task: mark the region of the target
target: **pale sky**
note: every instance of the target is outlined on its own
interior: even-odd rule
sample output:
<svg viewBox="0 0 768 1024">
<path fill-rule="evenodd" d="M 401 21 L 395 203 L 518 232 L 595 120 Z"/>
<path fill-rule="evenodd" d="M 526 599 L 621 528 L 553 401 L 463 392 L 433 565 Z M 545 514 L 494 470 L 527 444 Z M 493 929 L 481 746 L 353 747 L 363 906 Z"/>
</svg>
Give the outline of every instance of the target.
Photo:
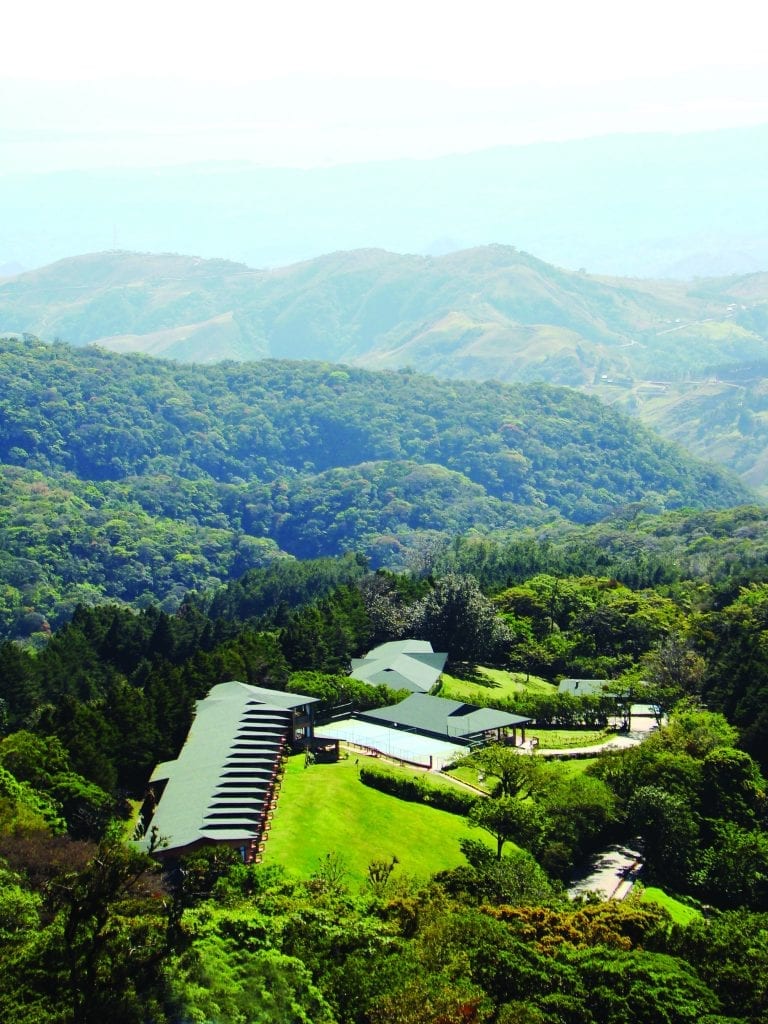
<svg viewBox="0 0 768 1024">
<path fill-rule="evenodd" d="M 542 0 L 519 11 L 509 0 L 474 0 L 460 5 L 430 0 L 390 0 L 385 4 L 340 0 L 271 2 L 224 0 L 195 7 L 179 0 L 141 0 L 119 5 L 89 0 L 25 0 L 3 13 L 0 70 L 0 168 L 6 172 L 133 164 L 147 165 L 218 159 L 301 166 L 405 157 L 425 157 L 498 145 L 627 131 L 689 131 L 768 121 L 768 62 L 762 2 L 738 0 L 717 7 L 687 0 L 644 0 L 643 4 L 600 0 Z"/>
</svg>

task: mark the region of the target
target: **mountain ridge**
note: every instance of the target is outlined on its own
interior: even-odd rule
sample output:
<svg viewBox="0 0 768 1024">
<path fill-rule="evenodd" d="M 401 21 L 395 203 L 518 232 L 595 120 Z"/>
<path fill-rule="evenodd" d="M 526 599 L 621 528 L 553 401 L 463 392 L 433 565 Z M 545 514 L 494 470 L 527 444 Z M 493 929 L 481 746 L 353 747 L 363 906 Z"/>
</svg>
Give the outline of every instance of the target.
<svg viewBox="0 0 768 1024">
<path fill-rule="evenodd" d="M 0 283 L 0 329 L 82 344 L 92 343 L 121 352 L 140 351 L 180 361 L 211 362 L 268 358 L 312 358 L 385 371 L 408 366 L 449 379 L 497 379 L 511 383 L 543 380 L 582 389 L 622 408 L 705 458 L 714 452 L 751 485 L 768 491 L 768 466 L 760 454 L 768 444 L 768 424 L 759 387 L 732 387 L 734 367 L 768 362 L 768 273 L 686 282 L 607 278 L 557 268 L 510 246 L 493 245 L 435 257 L 396 254 L 379 249 L 341 251 L 276 270 L 254 270 L 240 263 L 170 254 L 100 253 L 73 258 Z M 707 400 L 716 380 L 719 398 Z"/>
<path fill-rule="evenodd" d="M 74 257 L 0 283 L 0 327 L 5 332 L 28 332 L 52 341 L 51 333 L 72 344 L 94 343 L 109 347 L 141 349 L 141 335 L 197 327 L 227 315 L 233 319 L 248 357 L 318 358 L 361 363 L 374 352 L 377 365 L 403 366 L 393 350 L 433 334 L 447 334 L 433 368 L 417 349 L 418 368 L 447 375 L 445 357 L 452 327 L 465 327 L 476 338 L 494 340 L 501 331 L 505 342 L 524 352 L 531 329 L 570 332 L 570 351 L 582 346 L 582 372 L 544 375 L 553 382 L 575 385 L 593 381 L 598 359 L 613 359 L 608 371 L 653 369 L 658 377 L 681 372 L 670 360 L 670 349 L 655 340 L 665 332 L 685 330 L 685 321 L 723 324 L 727 331 L 722 343 L 696 355 L 697 363 L 734 361 L 724 344 L 731 334 L 739 339 L 738 359 L 755 359 L 768 348 L 762 329 L 740 323 L 744 313 L 768 304 L 768 273 L 690 283 L 601 277 L 560 269 L 511 246 L 491 245 L 435 257 L 401 255 L 378 249 L 342 251 L 274 270 L 255 270 L 238 263 L 170 254 L 96 253 Z M 233 357 L 230 349 L 210 350 L 210 361 Z M 639 351 L 617 355 L 617 350 L 635 346 Z"/>
</svg>

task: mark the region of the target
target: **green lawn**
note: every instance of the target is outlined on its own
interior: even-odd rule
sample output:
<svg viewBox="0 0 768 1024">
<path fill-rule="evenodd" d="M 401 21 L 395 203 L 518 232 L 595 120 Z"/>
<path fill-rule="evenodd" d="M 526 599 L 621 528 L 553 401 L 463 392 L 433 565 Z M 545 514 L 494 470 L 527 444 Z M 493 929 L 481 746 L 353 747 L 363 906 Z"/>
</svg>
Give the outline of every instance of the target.
<svg viewBox="0 0 768 1024">
<path fill-rule="evenodd" d="M 481 782 L 478 778 L 478 773 L 476 769 L 461 766 L 442 773 L 450 777 L 462 781 L 483 792 L 490 793 L 498 780 L 488 777 Z M 558 760 L 557 764 L 562 772 L 572 777 L 583 774 L 589 765 L 594 764 L 597 759 L 591 757 L 578 759 Z"/>
<path fill-rule="evenodd" d="M 470 702 L 479 701 L 483 703 L 492 702 L 494 698 L 505 700 L 523 693 L 538 694 L 550 694 L 556 691 L 556 686 L 537 676 L 528 676 L 524 673 L 518 673 L 482 667 L 477 669 L 477 681 L 461 679 L 445 673 L 441 676 L 442 686 L 438 694 L 443 697 Z"/>
<path fill-rule="evenodd" d="M 576 758 L 557 760 L 557 763 L 563 772 L 571 777 L 579 776 L 585 772 L 588 767 L 596 762 L 597 757 L 590 757 L 588 758 Z"/>
<path fill-rule="evenodd" d="M 303 755 L 289 759 L 264 857 L 264 864 L 282 863 L 293 873 L 302 876 L 310 875 L 329 852 L 336 852 L 344 859 L 352 885 L 365 881 L 367 865 L 374 859 L 398 859 L 400 873 L 423 876 L 465 863 L 457 842 L 461 837 L 486 838 L 480 830 L 470 830 L 462 818 L 427 806 L 406 802 L 363 785 L 359 780 L 355 755 L 334 764 L 315 764 L 305 769 Z M 369 759 L 360 756 L 361 764 Z"/>
<path fill-rule="evenodd" d="M 470 785 L 474 788 L 489 794 L 497 783 L 497 780 L 489 777 L 482 781 L 478 777 L 479 774 L 476 768 L 460 766 L 441 773 L 451 778 L 457 779 Z"/>
<path fill-rule="evenodd" d="M 592 730 L 582 729 L 570 730 L 535 728 L 526 731 L 526 739 L 536 738 L 539 740 L 539 748 L 551 750 L 567 750 L 598 745 L 609 741 L 615 738 L 615 734 L 607 730 Z"/>
<path fill-rule="evenodd" d="M 681 925 L 685 925 L 702 915 L 700 911 L 670 896 L 662 889 L 655 887 L 645 887 L 642 896 L 643 901 L 654 902 L 665 908 L 670 914 L 674 922 Z"/>
</svg>

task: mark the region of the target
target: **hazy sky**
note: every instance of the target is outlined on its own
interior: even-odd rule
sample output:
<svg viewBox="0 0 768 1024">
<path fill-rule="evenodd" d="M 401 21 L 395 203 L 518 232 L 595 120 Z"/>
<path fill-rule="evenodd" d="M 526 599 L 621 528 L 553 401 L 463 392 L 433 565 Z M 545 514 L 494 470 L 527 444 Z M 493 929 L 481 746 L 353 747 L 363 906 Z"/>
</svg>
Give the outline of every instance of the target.
<svg viewBox="0 0 768 1024">
<path fill-rule="evenodd" d="M 621 3 L 612 0 L 542 0 L 518 13 L 513 3 L 482 0 L 459 4 L 427 0 L 272 2 L 225 0 L 198 6 L 176 0 L 141 0 L 119 5 L 89 0 L 26 0 L 4 12 L 0 72 L 0 167 L 7 172 L 76 167 L 236 159 L 303 166 L 380 158 L 421 157 L 503 144 L 627 131 L 660 130 L 686 131 L 768 121 L 768 63 L 762 2 L 734 0 L 717 8 L 688 0 L 649 0 Z"/>
</svg>

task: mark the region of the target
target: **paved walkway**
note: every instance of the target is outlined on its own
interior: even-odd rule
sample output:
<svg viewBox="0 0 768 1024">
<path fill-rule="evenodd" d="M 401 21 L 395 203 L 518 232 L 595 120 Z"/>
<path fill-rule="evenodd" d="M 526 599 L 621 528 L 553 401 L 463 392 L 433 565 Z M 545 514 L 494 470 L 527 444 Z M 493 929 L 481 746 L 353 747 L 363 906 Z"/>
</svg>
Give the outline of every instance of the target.
<svg viewBox="0 0 768 1024">
<path fill-rule="evenodd" d="M 641 852 L 633 844 L 627 845 L 616 844 L 593 856 L 586 870 L 575 875 L 568 889 L 568 895 L 573 898 L 595 891 L 604 899 L 624 899 L 630 892 L 642 869 L 643 864 Z"/>
<path fill-rule="evenodd" d="M 637 745 L 644 738 L 644 734 L 617 734 L 601 743 L 590 746 L 570 748 L 550 748 L 536 747 L 535 750 L 538 755 L 550 758 L 573 758 L 594 756 L 607 750 L 622 749 Z M 522 753 L 530 752 L 530 748 L 526 746 L 516 748 Z"/>
</svg>

